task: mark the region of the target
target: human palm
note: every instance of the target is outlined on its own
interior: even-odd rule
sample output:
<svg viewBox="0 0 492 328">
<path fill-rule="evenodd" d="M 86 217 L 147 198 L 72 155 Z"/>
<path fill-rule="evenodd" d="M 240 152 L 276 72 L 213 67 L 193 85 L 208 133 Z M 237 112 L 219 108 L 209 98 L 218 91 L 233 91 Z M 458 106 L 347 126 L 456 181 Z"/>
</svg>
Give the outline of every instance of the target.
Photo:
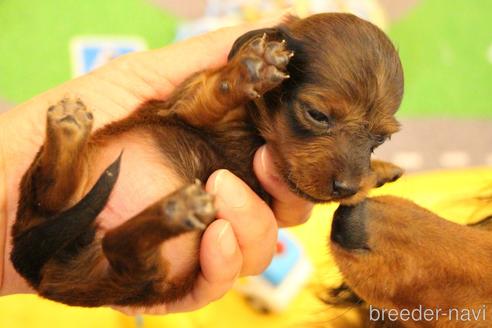
<svg viewBox="0 0 492 328">
<path fill-rule="evenodd" d="M 124 56 L 87 75 L 71 81 L 40 95 L 0 116 L 0 162 L 3 166 L 4 179 L 0 181 L 0 197 L 4 222 L 8 232 L 14 221 L 18 198 L 18 188 L 19 182 L 44 140 L 47 108 L 64 97 L 80 97 L 94 113 L 94 129 L 124 117 L 144 102 L 151 99 L 164 99 L 187 77 L 194 72 L 223 65 L 233 41 L 243 33 L 259 26 L 241 26 L 211 33 L 163 49 Z M 267 148 L 262 147 L 255 157 L 254 165 L 256 174 L 263 185 L 274 197 L 273 211 L 240 180 L 228 171 L 220 170 L 214 173 L 206 183 L 206 190 L 217 195 L 218 219 L 211 224 L 204 233 L 200 247 L 201 273 L 192 292 L 181 301 L 147 309 L 125 308 L 125 312 L 160 313 L 191 310 L 199 308 L 220 297 L 230 289 L 237 275 L 259 273 L 265 268 L 273 255 L 278 221 L 282 225 L 298 224 L 307 218 L 312 205 L 291 194 L 275 174 Z M 131 137 L 114 141 L 106 149 L 100 163 L 100 171 L 117 157 L 120 151 L 124 149 L 122 171 L 108 204 L 99 217 L 102 229 L 109 229 L 130 218 L 167 193 L 177 188 L 179 183 L 172 171 L 156 158 L 152 146 L 145 140 Z M 6 244 L 3 283 L 0 290 L 0 295 L 31 291 L 24 281 L 13 269 L 8 259 L 10 248 L 8 240 Z M 181 249 L 181 257 L 195 246 L 191 239 L 185 237 L 169 242 L 164 248 Z M 171 251 L 166 256 L 178 271 L 184 260 Z"/>
</svg>

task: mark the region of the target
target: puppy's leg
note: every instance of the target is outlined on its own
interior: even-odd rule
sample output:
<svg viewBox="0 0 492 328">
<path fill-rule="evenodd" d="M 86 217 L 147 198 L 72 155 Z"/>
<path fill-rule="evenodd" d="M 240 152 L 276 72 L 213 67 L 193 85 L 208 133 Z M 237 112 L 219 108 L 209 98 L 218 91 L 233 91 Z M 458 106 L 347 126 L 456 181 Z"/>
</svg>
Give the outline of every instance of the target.
<svg viewBox="0 0 492 328">
<path fill-rule="evenodd" d="M 205 192 L 198 182 L 185 186 L 157 202 L 123 224 L 109 231 L 101 239 L 98 235 L 94 242 L 79 249 L 78 254 L 73 254 L 69 259 L 57 258 L 47 264 L 43 270 L 43 278 L 38 290 L 44 297 L 68 304 L 86 306 L 119 305 L 148 306 L 175 301 L 188 293 L 193 286 L 199 271 L 198 263 L 191 262 L 186 274 L 170 276 L 170 267 L 160 250 L 161 244 L 167 240 L 187 232 L 201 232 L 215 217 L 212 195 Z"/>
<path fill-rule="evenodd" d="M 22 184 L 22 192 L 23 200 L 29 199 L 37 210 L 44 213 L 52 214 L 69 207 L 81 198 L 80 192 L 84 186 L 82 182 L 87 174 L 86 150 L 88 137 L 92 128 L 93 118 L 92 114 L 80 100 L 73 100 L 66 98 L 48 109 L 47 118 L 46 137 L 45 142 L 31 167 Z"/>
<path fill-rule="evenodd" d="M 321 300 L 325 303 L 331 305 L 343 307 L 356 306 L 364 306 L 365 302 L 357 295 L 355 293 L 344 281 L 337 287 L 328 289 L 324 294 L 320 296 Z"/>
<path fill-rule="evenodd" d="M 178 282 L 174 282 L 178 287 L 171 290 L 165 288 L 167 280 L 167 264 L 159 251 L 159 247 L 164 241 L 190 231 L 203 231 L 206 227 L 215 217 L 215 211 L 212 195 L 204 191 L 199 182 L 182 188 L 152 205 L 139 214 L 122 225 L 106 233 L 102 241 L 103 251 L 118 279 L 126 279 L 125 285 L 130 285 L 134 282 L 145 282 L 153 284 L 152 289 L 156 295 L 149 295 L 145 298 L 149 301 L 154 298 L 160 302 L 175 300 L 189 291 L 198 272 L 197 268 L 187 277 L 181 277 Z M 141 291 L 134 291 L 137 296 Z M 119 300 L 120 305 L 126 301 Z M 133 289 L 129 287 L 129 293 Z"/>
<path fill-rule="evenodd" d="M 253 39 L 239 50 L 227 65 L 219 69 L 200 73 L 192 77 L 184 83 L 182 88 L 177 90 L 168 102 L 167 109 L 162 110 L 158 113 L 165 116 L 174 113 L 191 125 L 201 127 L 216 125 L 217 120 L 227 119 L 227 113 L 251 100 L 257 99 L 266 92 L 276 87 L 289 77 L 285 70 L 293 52 L 286 49 L 286 43 L 282 41 L 268 41 L 266 34 Z"/>
<path fill-rule="evenodd" d="M 375 176 L 375 187 L 380 187 L 385 184 L 389 182 L 393 182 L 400 178 L 404 172 L 401 168 L 391 163 L 378 160 L 371 160 L 371 169 Z"/>
<path fill-rule="evenodd" d="M 47 116 L 46 139 L 31 166 L 22 179 L 19 206 L 15 223 L 12 230 L 13 244 L 11 259 L 16 269 L 20 273 L 35 287 L 39 284 L 43 267 L 53 256 L 80 236 L 88 232 L 88 228 L 104 206 L 115 183 L 119 172 L 119 159 L 114 162 L 100 177 L 89 193 L 82 198 L 81 194 L 88 168 L 86 162 L 88 137 L 92 127 L 92 115 L 80 100 L 64 99 L 56 105 L 49 108 Z"/>
</svg>

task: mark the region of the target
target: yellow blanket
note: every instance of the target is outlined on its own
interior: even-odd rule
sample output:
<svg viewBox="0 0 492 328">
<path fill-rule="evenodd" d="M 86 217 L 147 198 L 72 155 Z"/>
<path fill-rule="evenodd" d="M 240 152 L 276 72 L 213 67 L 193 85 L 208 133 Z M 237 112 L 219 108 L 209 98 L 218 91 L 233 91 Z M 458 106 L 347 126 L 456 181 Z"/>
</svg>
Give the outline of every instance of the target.
<svg viewBox="0 0 492 328">
<path fill-rule="evenodd" d="M 35 328 L 48 327 L 52 328 L 79 327 L 103 328 L 130 327 L 169 327 L 192 328 L 200 327 L 227 328 L 233 326 L 237 328 L 256 327 L 315 327 L 320 324 L 325 327 L 357 327 L 357 318 L 354 311 L 330 309 L 317 300 L 316 293 L 326 286 L 336 285 L 340 280 L 340 276 L 329 255 L 327 244 L 332 215 L 336 205 L 323 205 L 315 208 L 312 218 L 305 225 L 290 229 L 301 241 L 315 269 L 311 282 L 298 296 L 284 313 L 272 315 L 257 314 L 236 292 L 231 292 L 222 299 L 196 312 L 161 316 L 147 316 L 139 318 L 128 317 L 110 309 L 86 309 L 66 306 L 28 295 L 19 295 L 0 298 L 0 327 L 11 328 Z M 376 190 L 372 194 L 390 194 L 410 199 L 448 219 L 461 223 L 471 222 L 484 214 L 477 210 L 477 204 L 471 200 L 486 188 L 492 186 L 492 167 L 457 171 L 443 171 L 425 174 L 406 176 L 397 182 Z"/>
</svg>

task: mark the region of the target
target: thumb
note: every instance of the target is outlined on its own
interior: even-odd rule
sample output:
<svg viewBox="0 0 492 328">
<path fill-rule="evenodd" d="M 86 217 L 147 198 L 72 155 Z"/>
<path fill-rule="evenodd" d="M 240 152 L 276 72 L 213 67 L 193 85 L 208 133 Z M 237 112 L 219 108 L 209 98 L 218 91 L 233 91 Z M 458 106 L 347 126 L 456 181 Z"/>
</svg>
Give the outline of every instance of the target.
<svg viewBox="0 0 492 328">
<path fill-rule="evenodd" d="M 272 208 L 277 219 L 279 226 L 283 227 L 297 225 L 306 221 L 310 216 L 313 204 L 297 195 L 292 192 L 277 171 L 270 153 L 268 146 L 262 146 L 256 153 L 254 158 L 253 165 L 255 173 L 263 187 L 274 199 Z"/>
</svg>

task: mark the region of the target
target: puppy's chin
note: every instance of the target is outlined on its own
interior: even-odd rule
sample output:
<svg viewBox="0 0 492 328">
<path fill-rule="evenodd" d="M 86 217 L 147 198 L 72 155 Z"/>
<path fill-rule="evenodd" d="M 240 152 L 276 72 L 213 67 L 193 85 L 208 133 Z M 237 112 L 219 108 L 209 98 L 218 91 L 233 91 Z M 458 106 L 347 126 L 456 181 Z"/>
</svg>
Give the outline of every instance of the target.
<svg viewBox="0 0 492 328">
<path fill-rule="evenodd" d="M 361 188 L 356 194 L 349 197 L 336 197 L 332 195 L 330 190 L 327 190 L 327 193 L 323 195 L 308 193 L 305 191 L 296 183 L 289 177 L 284 177 L 284 180 L 287 184 L 290 190 L 297 195 L 311 202 L 315 203 L 319 203 L 338 202 L 343 205 L 347 205 L 349 206 L 357 204 L 363 201 L 367 196 L 370 189 L 369 186 Z"/>
<path fill-rule="evenodd" d="M 330 202 L 334 199 L 331 195 L 314 195 L 306 192 L 295 182 L 290 178 L 285 176 L 284 175 L 284 180 L 287 184 L 290 190 L 294 193 L 300 197 L 305 199 L 313 203 L 325 203 Z"/>
<path fill-rule="evenodd" d="M 334 199 L 332 200 L 338 202 L 342 205 L 352 206 L 362 202 L 367 198 L 369 191 L 377 185 L 377 179 L 375 174 L 370 174 L 362 179 L 359 189 L 355 195 L 344 198 Z"/>
<path fill-rule="evenodd" d="M 334 198 L 333 201 L 338 202 L 342 205 L 351 206 L 355 205 L 362 202 L 363 200 L 367 198 L 368 190 L 361 190 L 352 196 L 344 198 Z"/>
</svg>

